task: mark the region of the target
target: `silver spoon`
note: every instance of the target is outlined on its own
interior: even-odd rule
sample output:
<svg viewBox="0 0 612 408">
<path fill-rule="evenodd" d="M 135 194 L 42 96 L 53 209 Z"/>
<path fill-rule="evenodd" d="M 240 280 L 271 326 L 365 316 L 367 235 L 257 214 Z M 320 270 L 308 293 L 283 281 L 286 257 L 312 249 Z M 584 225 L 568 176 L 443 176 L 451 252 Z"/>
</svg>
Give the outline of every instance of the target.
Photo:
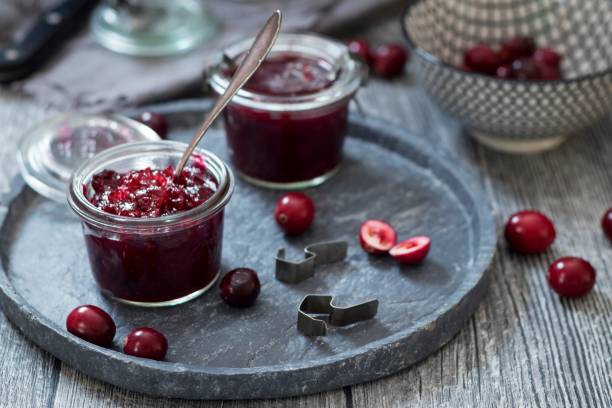
<svg viewBox="0 0 612 408">
<path fill-rule="evenodd" d="M 181 174 L 183 169 L 194 150 L 214 121 L 230 101 L 233 96 L 241 89 L 259 67 L 270 51 L 278 36 L 281 23 L 281 12 L 277 9 L 267 21 L 258 34 L 248 52 L 241 62 L 230 81 L 225 91 L 216 102 L 200 126 L 196 134 L 187 148 L 176 167 L 174 175 L 175 179 Z"/>
</svg>

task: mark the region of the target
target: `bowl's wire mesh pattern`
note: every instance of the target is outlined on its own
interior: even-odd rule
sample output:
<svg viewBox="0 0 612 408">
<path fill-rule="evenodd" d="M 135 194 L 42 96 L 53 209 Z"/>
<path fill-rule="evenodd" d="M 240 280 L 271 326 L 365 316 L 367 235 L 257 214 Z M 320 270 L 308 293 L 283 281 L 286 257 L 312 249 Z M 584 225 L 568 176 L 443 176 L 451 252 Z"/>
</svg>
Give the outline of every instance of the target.
<svg viewBox="0 0 612 408">
<path fill-rule="evenodd" d="M 612 0 L 416 0 L 407 9 L 403 23 L 406 34 L 413 47 L 418 47 L 416 60 L 425 86 L 442 108 L 461 119 L 468 126 L 494 136 L 505 138 L 527 139 L 554 138 L 569 134 L 587 126 L 607 113 L 612 106 Z M 494 45 L 514 36 L 529 36 L 534 38 L 539 46 L 549 46 L 564 54 L 562 69 L 564 80 L 527 82 L 502 80 L 464 72 L 456 68 L 461 64 L 463 52 L 474 44 L 482 42 Z"/>
</svg>

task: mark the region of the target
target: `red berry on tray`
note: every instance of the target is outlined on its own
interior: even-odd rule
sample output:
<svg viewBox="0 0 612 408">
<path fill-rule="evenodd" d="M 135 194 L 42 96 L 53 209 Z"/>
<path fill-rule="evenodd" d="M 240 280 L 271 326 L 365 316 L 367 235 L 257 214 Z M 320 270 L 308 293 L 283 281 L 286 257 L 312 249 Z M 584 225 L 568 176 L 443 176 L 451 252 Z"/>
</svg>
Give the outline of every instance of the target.
<svg viewBox="0 0 612 408">
<path fill-rule="evenodd" d="M 66 320 L 66 327 L 69 332 L 76 336 L 94 344 L 105 347 L 111 345 L 116 332 L 116 327 L 114 322 L 110 315 L 100 308 L 93 305 L 82 305 L 71 311 Z"/>
<path fill-rule="evenodd" d="M 550 219 L 542 213 L 535 211 L 528 210 L 518 212 L 512 215 L 506 224 L 505 231 L 505 237 L 508 243 L 513 250 L 523 253 L 539 253 L 548 249 L 555 239 L 556 233 L 554 225 Z"/>
<path fill-rule="evenodd" d="M 362 39 L 351 39 L 347 44 L 350 53 L 358 56 L 365 62 L 369 65 L 373 63 L 374 59 L 370 44 L 366 40 Z"/>
<path fill-rule="evenodd" d="M 534 61 L 538 64 L 545 65 L 551 67 L 559 67 L 562 59 L 561 55 L 552 49 L 550 48 L 540 48 L 535 51 L 533 57 Z"/>
<path fill-rule="evenodd" d="M 503 63 L 510 63 L 517 59 L 524 57 L 531 57 L 535 51 L 536 47 L 534 40 L 528 37 L 515 37 L 502 42 L 500 49 L 500 55 Z"/>
<path fill-rule="evenodd" d="M 540 77 L 540 79 L 545 80 L 557 80 L 561 79 L 561 73 L 559 67 L 544 65 L 539 65 Z"/>
<path fill-rule="evenodd" d="M 596 277 L 596 271 L 590 263 L 583 259 L 576 257 L 564 257 L 554 261 L 548 269 L 548 281 L 553 290 L 563 297 L 580 297 L 585 295 L 591 291 L 595 283 Z"/>
<path fill-rule="evenodd" d="M 359 239 L 361 247 L 367 252 L 375 255 L 386 253 L 396 244 L 397 236 L 395 231 L 391 225 L 383 221 L 377 220 L 367 220 L 360 226 Z"/>
<path fill-rule="evenodd" d="M 414 264 L 422 262 L 425 259 L 429 252 L 431 244 L 431 238 L 424 236 L 417 236 L 401 242 L 390 249 L 389 253 L 398 262 L 406 264 Z"/>
<path fill-rule="evenodd" d="M 612 239 L 612 207 L 605 212 L 605 213 L 602 218 L 601 222 L 602 228 L 604 232 L 611 241 Z"/>
<path fill-rule="evenodd" d="M 515 78 L 515 74 L 513 69 L 511 65 L 505 64 L 497 68 L 495 75 L 497 78 L 504 79 L 511 79 Z"/>
<path fill-rule="evenodd" d="M 502 65 L 502 61 L 498 53 L 488 45 L 484 44 L 479 44 L 470 48 L 464 52 L 464 64 L 473 71 L 489 75 L 495 75 L 497 68 Z"/>
<path fill-rule="evenodd" d="M 237 268 L 227 273 L 222 280 L 220 286 L 220 295 L 224 302 L 232 306 L 243 307 L 247 307 L 254 304 L 260 292 L 260 282 L 257 273 L 251 269 L 245 268 Z"/>
<path fill-rule="evenodd" d="M 376 48 L 374 56 L 373 69 L 379 75 L 383 77 L 390 78 L 400 76 L 404 71 L 404 66 L 408 59 L 408 52 L 404 47 L 398 44 L 383 44 Z"/>
<path fill-rule="evenodd" d="M 156 360 L 164 360 L 168 347 L 168 343 L 164 335 L 156 330 L 148 327 L 133 329 L 125 339 L 123 349 L 124 353 L 129 355 Z"/>
<path fill-rule="evenodd" d="M 314 203 L 310 197 L 303 193 L 297 192 L 292 192 L 284 195 L 279 198 L 277 202 L 274 215 L 277 223 L 284 231 L 290 234 L 299 234 L 305 232 L 313 222 L 315 214 L 315 207 Z"/>
<path fill-rule="evenodd" d="M 163 139 L 167 136 L 168 130 L 168 126 L 166 118 L 163 115 L 151 112 L 144 112 L 138 117 L 138 121 L 146 125 L 152 129 Z"/>
<path fill-rule="evenodd" d="M 521 58 L 516 60 L 512 64 L 512 68 L 515 73 L 516 78 L 520 80 L 537 80 L 542 79 L 540 68 L 538 66 L 532 58 Z"/>
</svg>

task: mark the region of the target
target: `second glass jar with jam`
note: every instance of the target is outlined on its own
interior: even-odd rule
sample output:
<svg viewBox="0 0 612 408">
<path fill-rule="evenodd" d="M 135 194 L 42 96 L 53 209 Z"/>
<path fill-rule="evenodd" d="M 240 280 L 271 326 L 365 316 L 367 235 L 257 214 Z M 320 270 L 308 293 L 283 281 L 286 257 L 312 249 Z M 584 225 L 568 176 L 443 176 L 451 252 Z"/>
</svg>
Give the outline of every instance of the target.
<svg viewBox="0 0 612 408">
<path fill-rule="evenodd" d="M 238 92 L 223 114 L 231 161 L 239 174 L 248 181 L 260 186 L 285 189 L 304 188 L 321 184 L 336 173 L 340 165 L 347 124 L 349 102 L 363 81 L 365 70 L 363 64 L 351 58 L 346 47 L 341 43 L 317 36 L 300 34 L 281 34 L 268 57 L 243 89 Z M 252 38 L 230 46 L 224 52 L 227 58 L 213 69 L 210 81 L 213 90 L 219 94 L 224 92 L 237 62 L 252 43 Z"/>
</svg>

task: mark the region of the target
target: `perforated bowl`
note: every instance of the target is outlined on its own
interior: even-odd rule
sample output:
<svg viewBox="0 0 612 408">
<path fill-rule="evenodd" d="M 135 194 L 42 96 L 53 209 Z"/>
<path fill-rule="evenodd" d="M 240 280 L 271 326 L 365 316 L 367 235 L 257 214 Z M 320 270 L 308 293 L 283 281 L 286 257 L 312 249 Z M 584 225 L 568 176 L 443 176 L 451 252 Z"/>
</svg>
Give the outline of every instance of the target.
<svg viewBox="0 0 612 408">
<path fill-rule="evenodd" d="M 612 0 L 412 0 L 403 15 L 402 24 L 406 38 L 415 55 L 415 60 L 422 83 L 441 108 L 461 121 L 478 141 L 498 150 L 520 153 L 541 151 L 555 147 L 569 136 L 577 133 L 609 113 L 612 108 Z M 499 79 L 459 69 L 464 50 L 477 43 L 499 44 L 503 40 L 518 36 L 533 37 L 539 46 L 549 46 L 563 54 L 562 70 L 564 79 L 554 81 L 520 81 Z"/>
</svg>

